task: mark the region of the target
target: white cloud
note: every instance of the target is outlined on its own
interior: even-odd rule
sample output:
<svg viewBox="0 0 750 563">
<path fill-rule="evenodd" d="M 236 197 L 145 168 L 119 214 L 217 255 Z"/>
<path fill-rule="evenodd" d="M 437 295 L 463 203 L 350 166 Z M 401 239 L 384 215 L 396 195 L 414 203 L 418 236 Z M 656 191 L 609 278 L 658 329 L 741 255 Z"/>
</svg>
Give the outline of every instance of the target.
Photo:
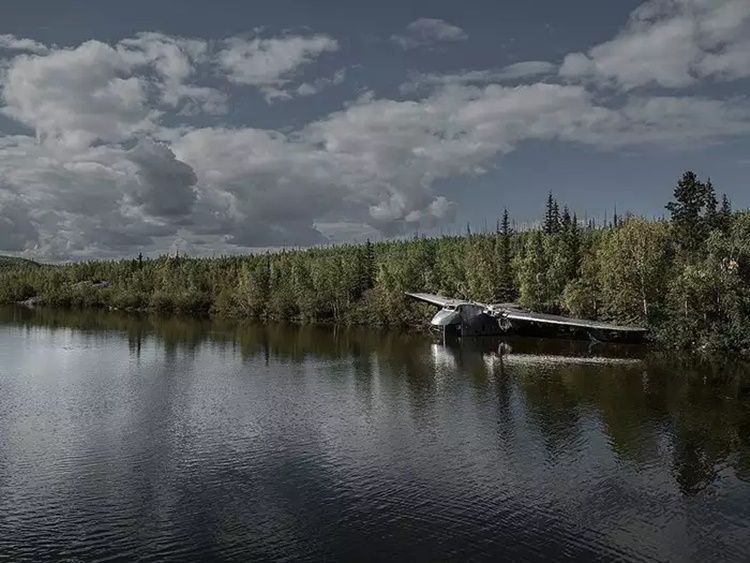
<svg viewBox="0 0 750 563">
<path fill-rule="evenodd" d="M 540 75 L 549 74 L 555 70 L 556 66 L 551 63 L 544 61 L 522 61 L 504 67 L 498 74 L 499 80 L 526 78 Z"/>
<path fill-rule="evenodd" d="M 453 217 L 456 205 L 433 189 L 436 179 L 481 173 L 501 155 L 515 150 L 525 139 L 560 140 L 611 149 L 648 143 L 673 146 L 677 143 L 702 143 L 750 132 L 750 110 L 739 103 L 684 97 L 637 97 L 616 108 L 601 107 L 584 87 L 544 84 L 513 87 L 452 85 L 440 88 L 422 100 L 397 101 L 366 96 L 350 106 L 288 134 L 252 128 L 202 128 L 174 133 L 169 148 L 146 141 L 131 151 L 104 146 L 74 152 L 38 145 L 26 136 L 0 146 L 0 192 L 12 200 L 22 197 L 31 209 L 48 210 L 43 220 L 31 214 L 24 228 L 29 244 L 49 254 L 87 256 L 96 253 L 103 255 L 146 248 L 167 237 L 213 240 L 207 251 L 233 245 L 242 247 L 314 244 L 327 241 L 326 234 L 338 238 L 346 230 L 335 226 L 346 222 L 349 234 L 358 228 L 362 235 L 376 230 L 387 235 L 436 225 Z M 17 207 L 10 213 L 3 211 L 5 224 L 23 222 L 26 216 Z"/>
<path fill-rule="evenodd" d="M 127 153 L 127 158 L 138 166 L 136 188 L 130 195 L 136 204 L 142 206 L 143 210 L 151 216 L 169 218 L 190 215 L 197 197 L 193 188 L 198 179 L 191 167 L 175 158 L 174 153 L 164 144 L 156 143 L 149 139 L 141 141 Z"/>
<path fill-rule="evenodd" d="M 392 40 L 403 48 L 408 49 L 432 44 L 440 42 L 453 42 L 466 40 L 469 36 L 459 27 L 451 24 L 441 19 L 433 18 L 421 18 L 414 21 L 407 26 L 405 34 L 392 36 Z"/>
<path fill-rule="evenodd" d="M 174 144 L 175 154 L 195 170 L 201 186 L 212 194 L 213 201 L 205 201 L 199 231 L 214 234 L 222 232 L 231 236 L 231 242 L 245 246 L 263 246 L 277 244 L 307 244 L 320 242 L 325 239 L 313 226 L 315 220 L 331 210 L 340 208 L 342 197 L 346 197 L 347 189 L 334 182 L 336 171 L 326 159 L 326 155 L 304 142 L 294 140 L 280 133 L 249 128 L 238 129 L 208 128 L 191 131 Z"/>
<path fill-rule="evenodd" d="M 652 146 L 679 148 L 703 145 L 750 134 L 750 107 L 743 99 L 656 95 L 643 88 L 636 93 L 627 91 L 656 81 L 662 85 L 687 85 L 706 76 L 724 79 L 742 77 L 747 60 L 740 57 L 747 20 L 734 0 L 676 0 L 644 4 L 614 41 L 565 59 L 562 72 L 571 82 L 560 84 L 552 63 L 526 60 L 499 69 L 416 75 L 404 99 L 397 100 L 368 93 L 330 113 L 283 132 L 228 121 L 220 114 L 230 107 L 232 97 L 249 85 L 269 97 L 309 96 L 344 80 L 345 71 L 303 77 L 302 68 L 339 47 L 335 40 L 323 35 L 211 42 L 146 32 L 110 45 L 94 41 L 64 48 L 35 45 L 33 40 L 3 39 L 22 50 L 9 49 L 0 78 L 4 114 L 38 133 L 0 137 L 0 239 L 7 250 L 35 252 L 46 257 L 114 256 L 182 245 L 203 253 L 241 248 L 304 245 L 358 236 L 395 235 L 452 220 L 457 206 L 438 188 L 440 180 L 483 174 L 528 140 L 572 142 L 599 150 Z M 686 39 L 679 24 L 667 24 L 685 12 L 701 18 L 703 56 L 673 47 Z M 665 71 L 648 59 L 636 65 L 635 47 L 624 36 L 649 36 L 652 48 L 668 43 Z M 434 40 L 460 40 L 463 32 L 440 32 L 424 23 L 411 28 Z M 626 90 L 616 97 L 604 96 L 590 85 L 613 84 Z M 220 125 L 197 127 L 208 119 Z M 202 115 L 200 122 L 185 116 Z"/>
<path fill-rule="evenodd" d="M 586 53 L 572 53 L 566 56 L 560 69 L 560 75 L 567 79 L 586 79 L 600 84 L 628 90 L 643 86 L 656 85 L 666 88 L 681 88 L 695 84 L 699 79 L 708 77 L 721 80 L 731 80 L 750 76 L 750 3 L 746 0 L 650 0 L 632 12 L 627 24 L 614 39 L 596 46 Z"/>
<path fill-rule="evenodd" d="M 38 54 L 21 54 L 5 60 L 2 76 L 2 113 L 34 129 L 40 140 L 82 149 L 96 142 L 122 142 L 154 132 L 163 112 L 176 110 L 184 116 L 202 113 L 219 114 L 227 112 L 228 96 L 216 87 L 198 84 L 198 70 L 206 70 L 218 60 L 229 73 L 229 79 L 264 89 L 267 97 L 288 96 L 283 90 L 296 69 L 325 51 L 336 50 L 337 42 L 323 35 L 251 40 L 231 39 L 215 54 L 207 41 L 172 37 L 156 33 L 144 33 L 121 41 L 113 46 L 97 41 L 88 41 L 76 47 L 49 48 L 30 40 L 20 40 L 4 35 L 5 44 L 34 49 Z M 344 78 L 340 73 L 330 79 L 320 79 L 297 87 L 298 95 L 308 95 Z"/>
<path fill-rule="evenodd" d="M 209 47 L 208 42 L 201 40 L 177 38 L 158 33 L 141 33 L 134 38 L 126 39 L 118 43 L 118 50 L 133 66 L 153 70 L 159 78 L 156 84 L 159 91 L 160 102 L 172 108 L 181 108 L 181 113 L 189 115 L 203 112 L 211 114 L 220 114 L 226 112 L 228 100 L 226 94 L 215 88 L 190 84 L 189 80 L 195 76 L 200 65 L 206 65 L 210 63 Z"/>
<path fill-rule="evenodd" d="M 511 150 L 519 139 L 547 136 L 546 130 L 555 132 L 573 122 L 592 107 L 588 94 L 582 87 L 536 84 L 511 88 L 494 85 L 484 87 L 450 86 L 440 89 L 422 101 L 365 100 L 309 126 L 305 133 L 312 142 L 321 143 L 329 155 L 335 155 L 342 177 L 350 178 L 350 183 L 370 182 L 374 195 L 379 184 L 386 192 L 394 185 L 427 186 L 435 179 L 457 173 L 468 172 L 493 155 Z"/>
<path fill-rule="evenodd" d="M 408 82 L 401 86 L 401 92 L 406 93 L 413 92 L 421 88 L 426 87 L 472 84 L 481 84 L 495 82 L 507 82 L 530 78 L 553 73 L 558 69 L 554 64 L 544 61 L 523 61 L 509 65 L 497 70 L 466 70 L 454 73 L 433 73 L 413 74 Z"/>
<path fill-rule="evenodd" d="M 13 59 L 5 74 L 2 95 L 6 105 L 2 109 L 3 113 L 34 129 L 40 138 L 57 141 L 71 147 L 86 147 L 95 141 L 116 142 L 153 130 L 158 113 L 147 105 L 147 85 L 144 79 L 130 75 L 132 64 L 113 47 L 96 41 L 89 41 L 76 48 L 56 50 L 42 56 L 21 55 Z"/>
<path fill-rule="evenodd" d="M 37 54 L 44 54 L 48 52 L 48 47 L 34 40 L 25 38 L 19 38 L 13 35 L 7 34 L 2 34 L 0 37 L 0 50 L 16 51 L 20 51 Z"/>
<path fill-rule="evenodd" d="M 295 72 L 302 66 L 310 63 L 324 53 L 337 51 L 339 46 L 336 40 L 326 35 L 319 34 L 311 36 L 291 36 L 275 38 L 261 38 L 247 39 L 233 38 L 226 41 L 225 48 L 218 53 L 217 59 L 220 66 L 230 81 L 239 84 L 257 86 L 266 93 L 267 99 L 285 98 L 290 95 L 282 88 L 289 83 Z"/>
<path fill-rule="evenodd" d="M 39 228 L 31 216 L 29 206 L 21 198 L 6 196 L 0 198 L 0 251 L 7 252 L 20 252 L 37 243 L 39 239 Z"/>
<path fill-rule="evenodd" d="M 593 120 L 589 121 L 585 127 L 571 132 L 567 139 L 584 143 L 596 148 L 609 150 L 633 146 L 655 146 L 671 150 L 692 149 L 750 134 L 750 106 L 741 101 L 728 101 L 694 97 L 660 96 L 642 96 L 631 98 L 622 106 L 614 110 L 604 110 Z"/>
<path fill-rule="evenodd" d="M 340 69 L 330 78 L 319 78 L 311 82 L 305 82 L 296 88 L 296 96 L 307 96 L 314 95 L 331 86 L 341 84 L 344 80 L 346 76 L 346 69 Z"/>
</svg>

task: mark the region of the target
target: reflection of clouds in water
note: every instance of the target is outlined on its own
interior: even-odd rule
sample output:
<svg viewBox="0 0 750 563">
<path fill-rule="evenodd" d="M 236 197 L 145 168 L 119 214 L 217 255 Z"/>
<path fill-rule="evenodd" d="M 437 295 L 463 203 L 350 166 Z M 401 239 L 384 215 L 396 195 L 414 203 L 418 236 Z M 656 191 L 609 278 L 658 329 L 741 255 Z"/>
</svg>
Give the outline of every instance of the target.
<svg viewBox="0 0 750 563">
<path fill-rule="evenodd" d="M 51 518 L 66 504 L 93 508 L 103 495 L 107 502 L 95 510 L 106 528 L 115 509 L 133 520 L 147 544 L 165 534 L 182 541 L 188 552 L 239 555 L 248 549 L 270 558 L 293 554 L 300 544 L 319 556 L 334 553 L 360 559 L 378 547 L 391 556 L 451 554 L 458 558 L 480 551 L 514 550 L 519 559 L 559 555 L 563 549 L 573 557 L 711 558 L 722 550 L 741 561 L 736 541 L 750 505 L 750 491 L 727 469 L 712 477 L 717 496 L 697 495 L 688 503 L 674 463 L 695 464 L 683 451 L 686 443 L 703 456 L 713 443 L 724 444 L 720 421 L 737 435 L 743 419 L 736 403 L 717 404 L 717 393 L 730 394 L 723 386 L 709 391 L 701 379 L 682 378 L 644 362 L 555 355 L 514 343 L 500 370 L 493 350 L 444 347 L 422 337 L 304 328 L 183 322 L 99 320 L 92 332 L 43 328 L 50 319 L 38 311 L 27 318 L 31 332 L 0 326 L 0 340 L 11 334 L 15 345 L 2 348 L 6 376 L 13 381 L 0 406 L 28 397 L 37 421 L 57 420 L 61 428 L 24 427 L 24 449 L 17 446 L 21 431 L 2 415 L 5 441 L 0 447 L 0 470 L 15 479 L 16 502 L 30 492 L 29 481 L 19 481 L 22 459 L 36 464 L 35 482 L 58 482 L 33 504 L 0 504 L 4 511 L 50 509 Z M 69 516 L 62 538 L 87 518 L 85 509 Z M 111 550 L 124 549 L 126 542 L 115 526 Z M 99 472 L 100 480 L 82 480 L 92 466 Z M 42 520 L 35 534 L 50 533 L 49 520 Z M 73 472 L 77 485 L 63 492 L 62 487 Z M 72 317 L 81 329 L 87 326 L 86 317 Z M 713 454 L 708 466 L 722 462 L 721 453 Z M 54 407 L 44 407 L 54 394 Z"/>
</svg>

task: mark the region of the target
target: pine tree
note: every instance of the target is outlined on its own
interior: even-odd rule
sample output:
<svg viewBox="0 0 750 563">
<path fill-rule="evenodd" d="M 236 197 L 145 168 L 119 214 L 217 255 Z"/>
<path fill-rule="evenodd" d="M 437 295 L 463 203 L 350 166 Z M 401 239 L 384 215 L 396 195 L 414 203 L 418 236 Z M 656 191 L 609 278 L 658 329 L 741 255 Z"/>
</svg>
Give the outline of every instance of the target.
<svg viewBox="0 0 750 563">
<path fill-rule="evenodd" d="M 558 203 L 554 198 L 551 190 L 548 195 L 543 229 L 546 234 L 552 234 L 559 231 L 560 223 L 560 217 Z"/>
<path fill-rule="evenodd" d="M 571 218 L 568 207 L 567 205 L 564 205 L 563 210 L 562 217 L 560 221 L 560 225 L 563 232 L 568 232 L 571 227 Z"/>
<path fill-rule="evenodd" d="M 718 203 L 714 187 L 709 177 L 704 187 L 705 193 L 705 219 L 707 231 L 720 228 L 719 222 Z"/>
<path fill-rule="evenodd" d="M 505 208 L 502 220 L 496 240 L 495 252 L 496 272 L 496 281 L 495 301 L 506 302 L 513 301 L 516 297 L 516 292 L 513 273 L 512 258 L 513 260 L 512 245 L 513 230 L 510 224 L 509 215 Z"/>
<path fill-rule="evenodd" d="M 376 267 L 374 246 L 368 237 L 366 242 L 364 251 L 365 273 L 365 289 L 371 289 L 375 286 Z"/>
<path fill-rule="evenodd" d="M 549 262 L 545 251 L 542 233 L 533 230 L 525 246 L 523 258 L 520 263 L 519 280 L 520 284 L 519 291 L 519 297 L 521 304 L 540 309 L 546 309 L 549 301 L 549 293 L 546 278 L 549 267 Z"/>
<path fill-rule="evenodd" d="M 703 210 L 706 204 L 707 194 L 706 184 L 699 181 L 696 174 L 687 170 L 679 181 L 674 191 L 674 201 L 668 203 L 665 207 L 671 214 L 671 219 L 676 232 L 678 246 L 689 256 L 693 256 L 699 248 L 707 233 L 706 224 L 702 215 Z"/>
<path fill-rule="evenodd" d="M 566 232 L 566 236 L 567 250 L 569 254 L 569 266 L 568 279 L 569 281 L 580 276 L 581 254 L 581 236 L 576 214 L 574 214 L 571 221 L 569 229 Z"/>
<path fill-rule="evenodd" d="M 557 200 L 554 200 L 553 204 L 552 215 L 552 232 L 554 233 L 559 232 L 560 228 L 560 216 L 558 204 Z"/>
<path fill-rule="evenodd" d="M 721 207 L 718 213 L 718 225 L 722 232 L 727 233 L 729 232 L 731 225 L 732 213 L 731 204 L 726 194 L 723 194 Z"/>
</svg>

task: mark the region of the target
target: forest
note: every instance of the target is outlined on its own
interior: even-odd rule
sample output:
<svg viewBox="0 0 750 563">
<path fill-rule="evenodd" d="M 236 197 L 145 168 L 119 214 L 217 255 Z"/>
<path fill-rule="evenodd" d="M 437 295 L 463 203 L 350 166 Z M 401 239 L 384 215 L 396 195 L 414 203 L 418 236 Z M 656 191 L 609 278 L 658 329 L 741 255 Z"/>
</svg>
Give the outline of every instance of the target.
<svg viewBox="0 0 750 563">
<path fill-rule="evenodd" d="M 750 212 L 734 210 L 725 194 L 720 202 L 713 184 L 688 171 L 678 181 L 663 218 L 649 219 L 628 214 L 603 224 L 582 221 L 550 193 L 539 227 L 515 231 L 506 209 L 493 232 L 472 233 L 469 227 L 464 236 L 420 237 L 404 240 L 210 258 L 170 256 L 35 266 L 23 262 L 0 270 L 0 302 L 10 304 L 31 299 L 39 306 L 74 309 L 103 308 L 130 311 L 336 323 L 421 328 L 430 320 L 431 307 L 405 299 L 404 291 L 423 291 L 486 302 L 515 301 L 534 310 L 647 326 L 655 342 L 670 348 L 750 352 Z"/>
</svg>

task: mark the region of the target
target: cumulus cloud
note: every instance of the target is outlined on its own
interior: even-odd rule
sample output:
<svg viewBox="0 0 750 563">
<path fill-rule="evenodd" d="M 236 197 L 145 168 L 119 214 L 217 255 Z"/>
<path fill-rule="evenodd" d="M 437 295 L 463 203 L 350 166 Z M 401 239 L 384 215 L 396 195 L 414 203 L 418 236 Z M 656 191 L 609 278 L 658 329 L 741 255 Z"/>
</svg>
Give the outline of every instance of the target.
<svg viewBox="0 0 750 563">
<path fill-rule="evenodd" d="M 207 41 L 172 37 L 157 33 L 143 33 L 111 45 L 93 40 L 74 47 L 49 48 L 34 41 L 3 36 L 2 44 L 33 52 L 18 55 L 6 61 L 2 79 L 2 113 L 32 128 L 40 140 L 80 149 L 97 142 L 109 143 L 125 141 L 153 133 L 164 112 L 177 110 L 181 115 L 220 114 L 227 110 L 228 96 L 217 88 L 194 82 L 198 70 L 218 63 L 232 82 L 260 87 L 268 98 L 288 96 L 283 90 L 298 67 L 313 60 L 323 52 L 337 50 L 337 42 L 326 36 L 290 36 L 279 38 L 246 40 L 235 38 L 227 40 L 220 49 L 214 49 Z M 298 89 L 300 95 L 309 95 L 344 79 L 338 74 L 333 78 L 300 85 Z"/>
<path fill-rule="evenodd" d="M 138 143 L 128 154 L 128 158 L 138 166 L 137 181 L 132 196 L 136 204 L 141 205 L 147 214 L 158 217 L 176 217 L 189 215 L 197 198 L 196 193 L 193 188 L 197 181 L 197 176 L 189 165 L 177 160 L 173 152 L 165 145 L 147 139 Z"/>
<path fill-rule="evenodd" d="M 296 96 L 308 96 L 316 94 L 331 86 L 340 84 L 344 81 L 346 74 L 346 68 L 341 68 L 330 78 L 323 77 L 318 78 L 311 82 L 305 82 L 299 85 L 296 90 Z"/>
<path fill-rule="evenodd" d="M 523 61 L 498 69 L 415 75 L 399 100 L 369 92 L 331 112 L 279 132 L 224 118 L 234 98 L 253 87 L 269 99 L 309 96 L 344 80 L 346 71 L 308 76 L 301 71 L 340 46 L 331 36 L 315 35 L 209 41 L 147 32 L 110 44 L 94 41 L 62 48 L 8 36 L 1 38 L 0 112 L 30 129 L 28 134 L 0 136 L 0 251 L 33 252 L 42 257 L 77 258 L 131 254 L 178 247 L 209 253 L 400 234 L 453 220 L 457 207 L 440 189 L 441 181 L 483 174 L 529 139 L 575 143 L 603 151 L 650 144 L 675 148 L 699 145 L 750 134 L 750 108 L 744 99 L 716 99 L 646 90 L 648 84 L 683 86 L 707 77 L 722 80 L 746 76 L 740 49 L 746 38 L 745 2 L 734 0 L 651 0 L 634 13 L 624 29 L 610 42 L 565 58 L 558 77 L 555 66 L 545 61 Z M 438 20 L 417 20 L 407 35 L 419 43 L 465 39 L 463 31 Z M 688 16 L 703 23 L 692 28 L 699 38 L 682 32 L 682 20 Z M 639 34 L 655 49 L 647 57 L 632 38 Z M 603 96 L 599 88 L 605 84 L 620 87 L 619 96 Z M 663 70 L 657 53 L 668 53 Z"/>
<path fill-rule="evenodd" d="M 24 208 L 35 230 L 16 230 L 27 233 L 25 249 L 42 258 L 63 258 L 111 255 L 149 246 L 154 243 L 156 237 L 166 237 L 176 234 L 178 226 L 160 217 L 151 217 L 142 206 L 129 204 L 129 194 L 138 193 L 142 179 L 139 174 L 139 165 L 129 160 L 127 151 L 116 147 L 98 146 L 75 152 L 37 143 L 32 137 L 16 136 L 0 147 L 0 201 L 13 203 L 15 211 L 12 223 L 18 227 L 19 205 Z M 4 213 L 7 225 L 8 214 L 7 209 Z"/>
<path fill-rule="evenodd" d="M 48 47 L 34 40 L 25 38 L 19 38 L 10 34 L 0 34 L 0 50 L 17 51 L 22 51 L 37 54 L 43 54 L 48 52 Z"/>
<path fill-rule="evenodd" d="M 694 84 L 703 77 L 721 80 L 731 80 L 750 76 L 750 3 L 746 0 L 650 0 L 632 12 L 627 23 L 614 39 L 593 47 L 586 53 L 571 53 L 566 56 L 560 69 L 560 76 L 573 80 L 585 79 L 603 85 L 628 90 L 653 84 L 666 88 L 683 88 Z"/>
<path fill-rule="evenodd" d="M 295 71 L 314 60 L 324 53 L 337 51 L 339 46 L 336 40 L 326 35 L 318 34 L 310 36 L 292 36 L 273 38 L 255 38 L 251 39 L 231 38 L 225 42 L 225 48 L 218 53 L 217 58 L 219 65 L 231 81 L 237 84 L 257 86 L 261 89 L 269 100 L 290 97 L 283 87 L 289 83 Z"/>
<path fill-rule="evenodd" d="M 118 51 L 136 67 L 153 70 L 159 79 L 155 82 L 159 95 L 159 101 L 172 108 L 180 108 L 181 113 L 190 115 L 202 112 L 212 114 L 226 113 L 228 100 L 226 94 L 216 88 L 191 84 L 190 79 L 196 77 L 200 67 L 210 64 L 211 59 L 208 41 L 173 37 L 158 33 L 139 33 L 136 37 L 123 40 L 118 43 Z"/>
<path fill-rule="evenodd" d="M 130 75 L 131 64 L 117 50 L 108 45 L 95 41 L 89 41 L 76 48 L 56 50 L 46 55 L 22 55 L 15 58 L 6 73 L 2 94 L 5 105 L 2 112 L 35 130 L 38 137 L 58 141 L 62 144 L 80 148 L 90 145 L 93 141 L 117 142 L 154 129 L 158 112 L 148 106 L 145 80 Z"/>
<path fill-rule="evenodd" d="M 6 198 L 0 198 L 0 251 L 11 252 L 19 252 L 35 245 L 39 239 L 39 233 L 38 226 L 32 218 L 28 206 L 19 199 Z"/>
<path fill-rule="evenodd" d="M 414 21 L 407 26 L 404 34 L 401 34 L 392 36 L 392 40 L 403 48 L 409 49 L 441 42 L 453 42 L 466 40 L 469 36 L 459 27 L 451 24 L 441 19 L 433 18 L 421 18 Z"/>
<path fill-rule="evenodd" d="M 397 187 L 412 186 L 417 194 L 436 179 L 459 173 L 471 173 L 490 157 L 513 150 L 516 141 L 527 138 L 553 137 L 568 128 L 572 128 L 595 109 L 584 87 L 537 84 L 510 88 L 494 84 L 485 87 L 451 86 L 439 89 L 423 100 L 364 99 L 346 109 L 308 126 L 304 137 L 324 148 L 324 153 L 334 162 L 341 178 L 351 185 L 366 186 L 364 191 L 370 197 L 379 198 L 384 194 L 389 196 L 389 200 L 378 200 L 380 204 L 390 200 L 390 194 Z M 392 217 L 396 209 L 405 209 L 399 218 L 406 216 L 408 206 L 402 206 L 400 197 L 387 206 Z"/>
<path fill-rule="evenodd" d="M 281 133 L 250 128 L 235 129 L 219 128 L 205 128 L 191 131 L 174 144 L 175 153 L 195 170 L 201 184 L 213 194 L 204 201 L 205 207 L 202 218 L 204 227 L 198 227 L 198 232 L 228 234 L 231 244 L 246 246 L 269 246 L 274 240 L 281 244 L 308 244 L 323 241 L 320 233 L 312 227 L 315 219 L 329 210 L 337 208 L 343 193 L 332 181 L 335 172 L 321 153 L 303 142 L 296 141 Z"/>
</svg>

